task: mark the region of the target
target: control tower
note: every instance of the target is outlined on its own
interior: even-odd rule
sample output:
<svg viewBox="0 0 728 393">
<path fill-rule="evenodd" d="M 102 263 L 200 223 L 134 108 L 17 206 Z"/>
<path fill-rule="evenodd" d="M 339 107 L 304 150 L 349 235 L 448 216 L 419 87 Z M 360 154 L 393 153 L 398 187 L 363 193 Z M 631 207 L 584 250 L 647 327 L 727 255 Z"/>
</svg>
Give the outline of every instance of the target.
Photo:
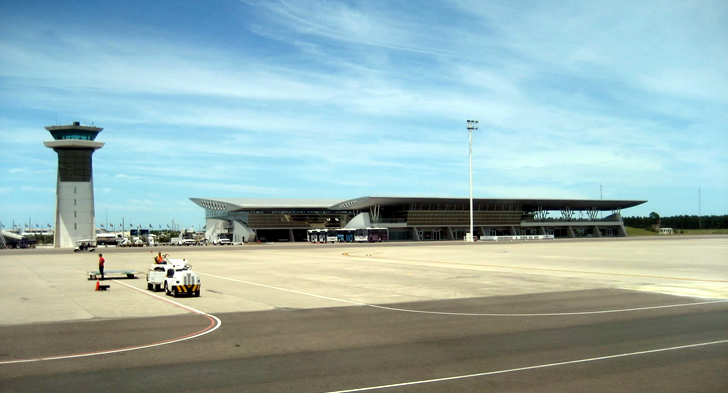
<svg viewBox="0 0 728 393">
<path fill-rule="evenodd" d="M 95 141 L 96 136 L 104 129 L 92 126 L 81 126 L 79 122 L 75 122 L 71 125 L 45 127 L 51 134 L 54 140 L 43 142 L 46 147 L 51 148 L 58 154 L 58 168 L 54 248 L 74 248 L 77 240 L 90 239 L 95 239 L 95 217 L 92 164 L 92 155 L 94 151 L 103 147 L 104 143 Z"/>
</svg>

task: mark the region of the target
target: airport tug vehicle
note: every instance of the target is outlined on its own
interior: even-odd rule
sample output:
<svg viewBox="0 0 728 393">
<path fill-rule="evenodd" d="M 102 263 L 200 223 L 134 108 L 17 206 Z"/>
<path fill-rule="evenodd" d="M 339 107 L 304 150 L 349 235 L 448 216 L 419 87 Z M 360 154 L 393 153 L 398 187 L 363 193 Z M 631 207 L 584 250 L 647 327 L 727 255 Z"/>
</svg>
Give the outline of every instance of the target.
<svg viewBox="0 0 728 393">
<path fill-rule="evenodd" d="M 172 295 L 175 297 L 182 295 L 200 296 L 201 281 L 198 274 L 191 270 L 192 266 L 188 263 L 186 259 L 172 259 L 165 255 L 161 261 L 158 261 L 149 268 L 147 274 L 147 289 L 155 291 L 164 290 L 167 295 Z"/>
</svg>

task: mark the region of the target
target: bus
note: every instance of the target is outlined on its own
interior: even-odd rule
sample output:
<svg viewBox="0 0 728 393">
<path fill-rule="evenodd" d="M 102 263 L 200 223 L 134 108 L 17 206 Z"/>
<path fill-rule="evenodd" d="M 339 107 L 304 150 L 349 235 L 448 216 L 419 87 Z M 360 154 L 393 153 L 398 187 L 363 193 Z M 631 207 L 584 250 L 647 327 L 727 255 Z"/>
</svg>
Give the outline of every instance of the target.
<svg viewBox="0 0 728 393">
<path fill-rule="evenodd" d="M 307 230 L 307 240 L 311 243 L 325 243 L 348 242 L 380 242 L 388 240 L 388 228 L 359 228 L 357 229 L 349 228 L 329 229 L 319 228 Z"/>
<path fill-rule="evenodd" d="M 328 230 L 326 229 L 319 228 L 315 229 L 310 229 L 307 231 L 308 237 L 308 241 L 312 243 L 326 243 L 327 239 Z"/>
<path fill-rule="evenodd" d="M 330 243 L 334 243 L 337 242 L 337 230 L 335 229 L 327 229 L 326 232 L 326 242 Z"/>
<path fill-rule="evenodd" d="M 355 229 L 351 228 L 342 228 L 336 230 L 337 237 L 337 241 L 340 242 L 354 242 L 354 237 Z"/>
<path fill-rule="evenodd" d="M 354 241 L 359 242 L 380 242 L 388 240 L 388 228 L 360 228 L 355 230 Z"/>
</svg>

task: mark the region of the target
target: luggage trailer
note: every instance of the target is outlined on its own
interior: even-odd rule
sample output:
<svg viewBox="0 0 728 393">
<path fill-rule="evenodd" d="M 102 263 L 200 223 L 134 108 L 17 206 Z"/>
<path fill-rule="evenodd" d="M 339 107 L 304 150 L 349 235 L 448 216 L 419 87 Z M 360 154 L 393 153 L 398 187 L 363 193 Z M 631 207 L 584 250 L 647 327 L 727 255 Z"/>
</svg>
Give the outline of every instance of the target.
<svg viewBox="0 0 728 393">
<path fill-rule="evenodd" d="M 104 271 L 104 279 L 135 279 L 138 274 L 141 274 L 141 272 L 136 270 L 111 270 L 107 271 Z M 101 273 L 97 270 L 87 271 L 88 280 L 96 280 L 101 278 Z"/>
</svg>

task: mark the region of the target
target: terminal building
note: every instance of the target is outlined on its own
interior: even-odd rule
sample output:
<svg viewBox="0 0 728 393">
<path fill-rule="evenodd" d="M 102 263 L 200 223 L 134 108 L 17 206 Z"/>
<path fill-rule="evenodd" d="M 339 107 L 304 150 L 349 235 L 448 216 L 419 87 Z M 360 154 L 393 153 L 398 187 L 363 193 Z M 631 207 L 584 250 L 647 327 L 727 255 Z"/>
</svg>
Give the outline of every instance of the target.
<svg viewBox="0 0 728 393">
<path fill-rule="evenodd" d="M 463 240 L 470 227 L 470 198 L 390 197 L 367 196 L 348 200 L 312 199 L 247 199 L 225 198 L 221 199 L 189 198 L 205 210 L 206 226 L 206 238 L 211 241 L 224 235 L 234 242 L 277 241 L 302 242 L 307 240 L 307 230 L 318 228 L 356 228 L 379 227 L 389 229 L 389 240 L 401 241 L 448 240 Z M 479 237 L 494 236 L 551 235 L 557 238 L 596 237 L 624 237 L 626 233 L 621 216 L 621 211 L 647 202 L 640 200 L 574 200 L 552 199 L 494 199 L 474 198 L 473 203 L 474 234 Z"/>
</svg>

